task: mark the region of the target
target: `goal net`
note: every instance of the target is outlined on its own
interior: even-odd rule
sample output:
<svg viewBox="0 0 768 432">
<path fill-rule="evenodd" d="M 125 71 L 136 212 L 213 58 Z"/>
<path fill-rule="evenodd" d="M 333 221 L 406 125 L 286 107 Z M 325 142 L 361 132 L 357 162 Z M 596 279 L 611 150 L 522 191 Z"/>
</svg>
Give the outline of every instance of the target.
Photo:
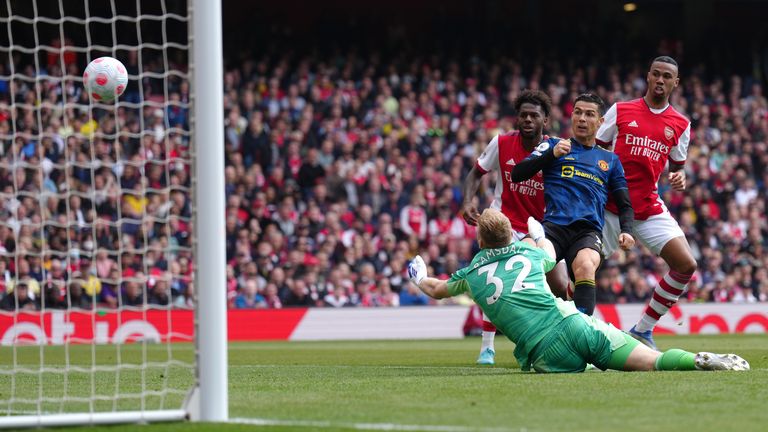
<svg viewBox="0 0 768 432">
<path fill-rule="evenodd" d="M 190 57 L 190 25 L 192 18 L 186 1 L 164 0 L 4 0 L 0 6 L 0 252 L 0 426 L 150 421 L 181 419 L 189 414 L 184 402 L 198 381 L 195 343 L 195 183 Z M 83 88 L 83 71 L 90 61 L 101 56 L 111 56 L 124 63 L 130 78 L 124 94 L 114 102 L 94 103 Z"/>
</svg>

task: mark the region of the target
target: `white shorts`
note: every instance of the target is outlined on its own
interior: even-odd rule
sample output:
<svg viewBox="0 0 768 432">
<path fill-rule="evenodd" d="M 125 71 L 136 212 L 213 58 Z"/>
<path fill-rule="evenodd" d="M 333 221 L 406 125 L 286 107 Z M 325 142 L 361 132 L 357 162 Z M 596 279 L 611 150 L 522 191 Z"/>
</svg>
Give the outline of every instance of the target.
<svg viewBox="0 0 768 432">
<path fill-rule="evenodd" d="M 512 238 L 513 242 L 521 241 L 527 234 L 527 233 L 516 231 L 513 227 L 512 232 Z"/>
<path fill-rule="evenodd" d="M 658 256 L 665 245 L 671 240 L 678 237 L 684 237 L 684 233 L 680 228 L 677 222 L 667 210 L 662 213 L 652 216 L 645 220 L 634 220 L 632 233 L 636 241 L 640 242 L 653 253 Z M 605 258 L 610 257 L 618 248 L 618 238 L 620 231 L 619 217 L 609 211 L 605 211 L 605 223 L 603 229 L 603 250 Z"/>
<path fill-rule="evenodd" d="M 527 235 L 527 233 L 522 233 L 524 232 L 516 231 L 513 227 L 512 232 L 512 238 L 513 242 L 515 242 L 523 240 Z M 564 262 L 564 259 L 562 259 L 557 263 Z"/>
</svg>

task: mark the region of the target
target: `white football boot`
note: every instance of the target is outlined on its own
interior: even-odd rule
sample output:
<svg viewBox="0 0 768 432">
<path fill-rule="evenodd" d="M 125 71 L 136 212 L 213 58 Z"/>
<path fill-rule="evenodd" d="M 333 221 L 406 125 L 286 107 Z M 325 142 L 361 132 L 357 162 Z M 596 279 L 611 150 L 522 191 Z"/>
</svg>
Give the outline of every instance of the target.
<svg viewBox="0 0 768 432">
<path fill-rule="evenodd" d="M 751 370 L 748 362 L 736 354 L 717 354 L 706 352 L 698 352 L 695 357 L 695 365 L 698 370 L 722 370 L 745 371 Z"/>
</svg>

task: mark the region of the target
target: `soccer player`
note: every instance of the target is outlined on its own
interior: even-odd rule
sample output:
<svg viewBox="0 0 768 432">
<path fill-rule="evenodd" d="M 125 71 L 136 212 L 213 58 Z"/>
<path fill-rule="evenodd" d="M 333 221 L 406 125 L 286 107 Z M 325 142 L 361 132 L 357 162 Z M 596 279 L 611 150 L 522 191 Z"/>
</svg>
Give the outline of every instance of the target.
<svg viewBox="0 0 768 432">
<path fill-rule="evenodd" d="M 513 242 L 509 220 L 497 210 L 487 208 L 478 219 L 478 241 L 482 249 L 473 259 L 469 266 L 458 270 L 448 281 L 427 277 L 426 265 L 419 255 L 408 266 L 409 279 L 426 294 L 436 299 L 454 296 L 467 292 L 491 319 L 516 346 L 514 354 L 522 370 L 527 371 L 532 368 L 537 372 L 583 372 L 588 362 L 599 368 L 630 371 L 673 370 L 749 370 L 749 363 L 735 354 L 690 353 L 679 349 L 671 349 L 663 353 L 650 349 L 626 333 L 605 322 L 577 311 L 573 303 L 555 297 L 545 283 L 545 274 L 555 266 L 555 252 L 552 243 L 544 237 L 544 228 L 530 217 L 528 232 L 531 237 L 518 242 Z"/>
<path fill-rule="evenodd" d="M 679 299 L 697 268 L 697 263 L 692 254 L 683 232 L 658 195 L 657 184 L 661 174 L 669 160 L 669 180 L 673 190 L 684 191 L 686 181 L 684 168 L 690 137 L 690 121 L 668 104 L 672 92 L 679 84 L 678 66 L 675 60 L 666 56 L 654 58 L 647 76 L 648 87 L 644 98 L 614 104 L 606 113 L 604 122 L 597 134 L 598 144 L 611 146 L 625 168 L 631 203 L 634 210 L 633 235 L 652 252 L 665 260 L 671 270 L 655 286 L 652 298 L 638 322 L 628 332 L 650 347 L 656 349 L 652 336 L 656 323 Z M 619 226 L 616 206 L 608 202 L 604 232 L 606 257 L 616 251 L 615 235 Z"/>
<path fill-rule="evenodd" d="M 576 307 L 587 315 L 593 315 L 596 301 L 595 273 L 602 261 L 602 232 L 604 221 L 604 209 L 610 192 L 618 206 L 621 232 L 616 239 L 620 247 L 628 249 L 634 245 L 634 239 L 630 233 L 633 214 L 623 168 L 616 155 L 596 146 L 595 135 L 603 120 L 603 102 L 597 95 L 583 94 L 576 98 L 571 121 L 572 140 L 559 140 L 552 138 L 541 143 L 528 158 L 514 167 L 512 174 L 512 182 L 524 181 L 543 171 L 546 210 L 543 223 L 548 237 L 554 244 L 557 260 L 565 259 L 569 271 L 575 282 L 573 296 Z"/>
<path fill-rule="evenodd" d="M 524 90 L 513 103 L 517 116 L 516 131 L 495 136 L 489 143 L 466 178 L 463 193 L 462 215 L 467 223 L 473 226 L 477 224 L 478 210 L 473 201 L 477 193 L 482 176 L 491 171 L 497 171 L 497 179 L 491 208 L 499 210 L 511 221 L 513 239 L 520 240 L 527 232 L 527 220 L 530 215 L 540 221 L 544 214 L 544 183 L 540 174 L 523 183 L 512 183 L 511 178 L 511 171 L 515 164 L 526 159 L 543 139 L 543 130 L 547 124 L 551 108 L 551 100 L 544 92 L 536 90 Z M 496 329 L 487 317 L 483 316 L 482 342 L 477 364 L 494 365 L 495 350 L 494 343 Z M 555 270 L 547 274 L 547 282 L 555 294 L 565 297 L 569 282 L 564 263 L 560 263 Z"/>
</svg>

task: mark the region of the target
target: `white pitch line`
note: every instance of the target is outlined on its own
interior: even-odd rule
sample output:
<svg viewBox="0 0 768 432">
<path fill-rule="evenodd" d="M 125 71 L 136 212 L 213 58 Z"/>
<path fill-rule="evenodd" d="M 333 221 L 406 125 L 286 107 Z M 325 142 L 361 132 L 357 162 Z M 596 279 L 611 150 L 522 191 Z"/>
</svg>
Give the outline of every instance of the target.
<svg viewBox="0 0 768 432">
<path fill-rule="evenodd" d="M 506 371 L 511 370 L 520 370 L 516 366 L 511 368 L 501 367 L 490 368 L 475 366 L 426 366 L 390 365 L 342 365 L 292 364 L 264 364 L 244 365 L 231 365 L 227 368 L 315 368 L 364 368 L 387 369 L 440 369 L 463 370 L 482 370 L 486 371 L 495 370 L 501 370 Z"/>
<path fill-rule="evenodd" d="M 261 426 L 289 426 L 319 428 L 336 429 L 341 428 L 359 430 L 396 431 L 415 431 L 438 432 L 509 432 L 513 431 L 528 432 L 527 428 L 512 429 L 510 428 L 495 428 L 473 427 L 442 425 L 413 425 L 390 423 L 350 423 L 323 421 L 301 420 L 288 420 L 248 418 L 234 418 L 229 420 L 230 423 L 234 423 Z"/>
<path fill-rule="evenodd" d="M 366 369 L 384 369 L 403 370 L 414 369 L 437 370 L 445 369 L 449 370 L 484 371 L 510 372 L 519 371 L 519 367 L 501 367 L 489 368 L 474 366 L 417 366 L 395 365 L 325 365 L 309 364 L 305 365 L 299 364 L 261 364 L 245 365 L 242 364 L 238 365 L 229 365 L 228 369 L 244 369 L 295 368 L 304 369 L 308 368 L 315 369 L 355 369 L 359 368 Z M 0 374 L 8 374 L 15 371 L 19 368 L 26 368 L 39 367 L 39 364 L 30 364 L 26 365 L 19 365 L 15 368 L 11 366 L 0 366 Z M 57 373 L 62 373 L 66 371 L 65 365 L 58 368 Z M 27 374 L 36 375 L 40 373 L 36 371 Z M 161 368 L 166 366 L 158 366 L 154 368 Z M 176 366 L 181 368 L 183 366 Z M 85 366 L 90 367 L 90 365 Z"/>
</svg>

